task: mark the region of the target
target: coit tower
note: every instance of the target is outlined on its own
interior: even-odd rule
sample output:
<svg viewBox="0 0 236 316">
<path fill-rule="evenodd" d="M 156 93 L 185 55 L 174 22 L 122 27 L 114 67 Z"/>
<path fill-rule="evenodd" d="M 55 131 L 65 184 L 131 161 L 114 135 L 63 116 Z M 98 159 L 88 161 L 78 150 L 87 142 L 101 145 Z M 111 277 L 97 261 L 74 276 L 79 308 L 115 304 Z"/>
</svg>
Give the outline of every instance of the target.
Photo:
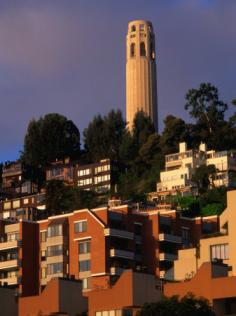
<svg viewBox="0 0 236 316">
<path fill-rule="evenodd" d="M 127 45 L 126 52 L 126 119 L 128 124 L 129 130 L 132 130 L 133 122 L 136 112 L 141 110 L 150 117 L 157 131 L 158 131 L 157 102 L 157 90 L 156 67 L 155 42 L 155 36 L 153 31 L 153 27 L 151 22 L 143 20 L 136 20 L 129 23 L 126 44 Z"/>
</svg>

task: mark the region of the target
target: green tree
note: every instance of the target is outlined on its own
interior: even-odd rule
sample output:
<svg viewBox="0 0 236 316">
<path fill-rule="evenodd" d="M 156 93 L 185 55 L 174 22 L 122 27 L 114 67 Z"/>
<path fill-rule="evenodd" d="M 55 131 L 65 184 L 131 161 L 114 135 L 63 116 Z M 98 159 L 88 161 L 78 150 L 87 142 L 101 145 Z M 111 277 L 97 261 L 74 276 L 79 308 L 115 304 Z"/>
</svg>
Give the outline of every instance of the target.
<svg viewBox="0 0 236 316">
<path fill-rule="evenodd" d="M 230 128 L 224 118 L 225 114 L 228 108 L 228 105 L 219 99 L 218 89 L 210 83 L 201 83 L 199 89 L 190 89 L 186 95 L 186 100 L 185 109 L 189 111 L 190 116 L 196 120 L 196 123 L 193 127 L 193 137 L 198 140 L 206 143 L 209 148 L 213 148 L 218 150 L 225 149 L 226 144 L 222 143 L 222 135 L 223 131 L 226 138 L 227 134 L 226 129 Z"/>
<path fill-rule="evenodd" d="M 202 194 L 206 192 L 210 187 L 214 187 L 214 181 L 216 174 L 217 171 L 215 165 L 200 165 L 196 170 L 192 177 L 192 181 L 196 183 L 197 186 L 200 194 Z"/>
<path fill-rule="evenodd" d="M 186 102 L 185 109 L 189 111 L 191 117 L 196 118 L 197 122 L 205 124 L 207 128 L 210 135 L 214 132 L 215 128 L 215 124 L 220 121 L 224 120 L 224 116 L 225 112 L 228 108 L 227 104 L 219 99 L 218 90 L 217 88 L 209 83 L 201 83 L 199 89 L 190 89 L 186 95 Z"/>
<path fill-rule="evenodd" d="M 190 130 L 189 125 L 185 123 L 185 121 L 180 118 L 176 117 L 172 115 L 169 115 L 165 118 L 164 123 L 164 129 L 161 138 L 161 145 L 163 153 L 163 154 L 167 154 L 176 152 L 178 151 L 178 147 L 180 142 L 185 142 L 190 143 L 191 141 Z"/>
<path fill-rule="evenodd" d="M 47 182 L 46 189 L 46 196 L 45 198 L 46 208 L 50 214 L 60 214 L 69 212 L 77 209 L 94 207 L 98 205 L 98 201 L 96 193 L 91 191 L 83 191 L 76 187 L 70 186 L 66 186 L 63 181 L 57 180 L 51 180 Z"/>
<path fill-rule="evenodd" d="M 67 157 L 74 158 L 78 158 L 80 151 L 80 134 L 78 129 L 72 121 L 61 115 L 54 113 L 45 115 L 38 120 L 31 120 L 28 126 L 24 141 L 24 149 L 21 158 L 24 163 L 33 167 L 44 167 L 53 161 Z"/>
<path fill-rule="evenodd" d="M 154 133 L 155 133 L 155 129 L 154 125 L 151 120 L 149 116 L 148 116 L 142 111 L 138 111 L 135 116 L 134 118 L 132 130 L 132 136 L 133 140 L 138 152 L 142 145 L 147 141 L 148 137 Z"/>
<path fill-rule="evenodd" d="M 116 111 L 113 110 L 103 117 L 100 115 L 95 116 L 88 126 L 84 131 L 84 146 L 87 153 L 88 160 L 95 162 L 105 158 L 109 158 L 113 161 L 118 161 L 120 158 L 120 147 L 122 142 L 123 136 L 125 132 L 126 124 L 123 118 L 120 110 Z"/>
<path fill-rule="evenodd" d="M 193 294 L 188 294 L 180 299 L 177 295 L 169 298 L 165 298 L 155 303 L 146 303 L 140 311 L 139 316 L 168 316 L 172 315 L 179 316 L 216 316 L 212 308 L 207 300 L 203 298 L 196 298 Z"/>
</svg>

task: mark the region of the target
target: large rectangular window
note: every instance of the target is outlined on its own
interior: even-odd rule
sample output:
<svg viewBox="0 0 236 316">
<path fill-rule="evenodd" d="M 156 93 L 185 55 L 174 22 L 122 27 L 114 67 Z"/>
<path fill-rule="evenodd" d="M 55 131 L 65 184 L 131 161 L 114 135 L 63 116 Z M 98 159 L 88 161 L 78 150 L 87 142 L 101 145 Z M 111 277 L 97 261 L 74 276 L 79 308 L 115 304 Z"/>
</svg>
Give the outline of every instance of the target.
<svg viewBox="0 0 236 316">
<path fill-rule="evenodd" d="M 63 273 L 63 263 L 61 262 L 57 263 L 49 264 L 47 266 L 47 275 L 55 274 L 59 273 Z"/>
<path fill-rule="evenodd" d="M 79 242 L 79 253 L 82 254 L 90 253 L 90 249 L 91 243 L 90 241 L 82 241 L 84 242 Z"/>
<path fill-rule="evenodd" d="M 86 232 L 87 230 L 87 220 L 82 220 L 84 221 L 75 222 L 74 225 L 74 232 L 77 233 Z"/>
<path fill-rule="evenodd" d="M 229 245 L 227 244 L 218 244 L 220 245 L 216 245 L 210 246 L 211 260 L 218 259 L 226 260 L 229 259 Z"/>
<path fill-rule="evenodd" d="M 63 254 L 63 246 L 61 245 L 55 245 L 53 246 L 47 247 L 47 255 L 48 257 L 53 256 L 58 256 Z"/>
<path fill-rule="evenodd" d="M 47 232 L 47 236 L 50 237 L 62 236 L 63 230 L 62 231 L 62 226 L 61 224 L 59 225 L 49 226 Z"/>
<path fill-rule="evenodd" d="M 91 267 L 91 261 L 89 260 L 82 260 L 84 261 L 79 261 L 79 271 L 81 272 L 90 271 Z"/>
<path fill-rule="evenodd" d="M 41 242 L 46 242 L 46 238 L 47 234 L 46 231 L 41 231 L 40 234 L 40 238 Z"/>
</svg>

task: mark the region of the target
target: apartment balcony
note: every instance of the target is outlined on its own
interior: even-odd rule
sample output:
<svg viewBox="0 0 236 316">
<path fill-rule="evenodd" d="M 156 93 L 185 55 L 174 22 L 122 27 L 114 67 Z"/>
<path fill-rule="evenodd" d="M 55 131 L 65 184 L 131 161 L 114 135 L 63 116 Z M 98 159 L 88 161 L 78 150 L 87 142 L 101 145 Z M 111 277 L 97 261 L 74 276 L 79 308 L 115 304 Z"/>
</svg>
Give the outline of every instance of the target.
<svg viewBox="0 0 236 316">
<path fill-rule="evenodd" d="M 132 240 L 134 237 L 134 233 L 123 230 L 111 228 L 105 228 L 104 231 L 104 235 L 106 236 L 117 237 L 121 238 L 130 239 Z"/>
<path fill-rule="evenodd" d="M 67 256 L 66 256 L 62 254 L 60 255 L 52 256 L 48 256 L 46 259 L 46 264 L 49 264 L 61 262 L 64 263 L 62 262 L 67 262 L 68 260 L 67 261 Z"/>
<path fill-rule="evenodd" d="M 110 270 L 110 274 L 113 275 L 121 275 L 125 269 L 124 268 L 116 267 L 111 267 Z"/>
<path fill-rule="evenodd" d="M 128 251 L 116 249 L 112 248 L 114 249 L 110 249 L 110 256 L 112 257 L 116 257 L 132 260 L 134 259 L 134 253 L 130 251 Z"/>
<path fill-rule="evenodd" d="M 180 236 L 172 235 L 173 234 L 160 233 L 159 236 L 159 241 L 162 242 L 162 241 L 166 242 L 175 243 L 179 244 L 182 243 L 182 238 Z"/>
<path fill-rule="evenodd" d="M 57 272 L 59 273 L 55 273 L 53 274 L 47 275 L 46 279 L 43 280 L 46 280 L 45 283 L 49 282 L 51 279 L 56 278 L 60 278 L 67 277 L 65 276 L 67 275 L 62 272 Z"/>
<path fill-rule="evenodd" d="M 1 285 L 7 284 L 8 285 L 16 285 L 20 282 L 18 282 L 18 277 L 16 276 L 11 276 L 13 277 L 9 277 L 1 279 L 0 280 Z"/>
<path fill-rule="evenodd" d="M 159 261 L 166 261 L 173 262 L 173 261 L 178 259 L 178 256 L 176 254 L 166 253 L 160 253 L 159 256 Z"/>
<path fill-rule="evenodd" d="M 19 240 L 13 240 L 9 241 L 5 240 L 4 241 L 0 241 L 0 251 L 11 249 L 17 248 L 21 245 L 21 241 Z"/>
<path fill-rule="evenodd" d="M 63 245 L 61 244 L 65 243 L 66 238 L 64 238 L 66 237 L 62 235 L 60 236 L 47 237 L 46 245 L 47 247 L 57 245 Z"/>
<path fill-rule="evenodd" d="M 5 270 L 13 268 L 15 268 L 19 267 L 19 260 L 17 259 L 11 259 L 13 260 L 8 260 L 0 262 L 0 270 L 6 269 Z"/>
</svg>

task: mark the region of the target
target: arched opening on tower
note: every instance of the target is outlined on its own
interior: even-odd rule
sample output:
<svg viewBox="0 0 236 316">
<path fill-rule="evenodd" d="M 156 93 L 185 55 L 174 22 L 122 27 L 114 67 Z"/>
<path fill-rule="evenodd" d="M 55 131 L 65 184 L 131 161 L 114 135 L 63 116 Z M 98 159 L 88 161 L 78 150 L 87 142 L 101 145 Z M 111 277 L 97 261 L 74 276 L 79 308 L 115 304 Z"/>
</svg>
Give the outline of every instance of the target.
<svg viewBox="0 0 236 316">
<path fill-rule="evenodd" d="M 133 25 L 131 27 L 131 32 L 135 32 L 136 31 L 136 27 L 137 26 Z"/>
<path fill-rule="evenodd" d="M 145 44 L 146 43 L 142 42 L 140 44 L 140 56 L 146 56 L 146 51 Z"/>
<path fill-rule="evenodd" d="M 130 50 L 130 55 L 131 57 L 135 57 L 135 43 L 131 43 Z"/>
</svg>

